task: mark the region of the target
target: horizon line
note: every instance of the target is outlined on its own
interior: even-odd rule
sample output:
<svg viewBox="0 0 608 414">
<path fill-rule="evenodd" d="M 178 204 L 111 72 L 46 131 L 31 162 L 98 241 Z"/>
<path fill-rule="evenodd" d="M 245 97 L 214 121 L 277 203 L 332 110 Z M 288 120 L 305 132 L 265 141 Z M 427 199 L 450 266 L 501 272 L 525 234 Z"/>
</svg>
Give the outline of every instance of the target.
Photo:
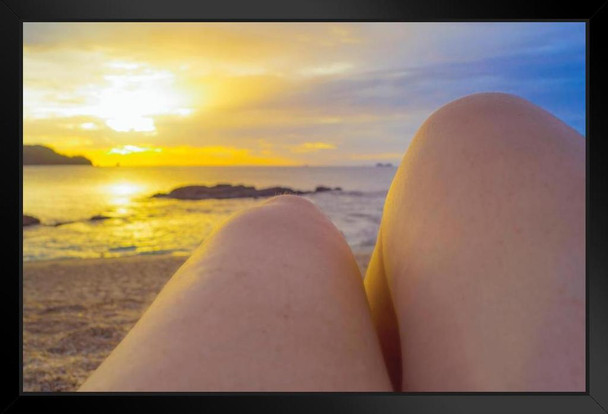
<svg viewBox="0 0 608 414">
<path fill-rule="evenodd" d="M 368 164 L 354 164 L 350 165 L 328 164 L 316 164 L 312 165 L 308 164 L 300 165 L 269 165 L 249 164 L 227 165 L 178 165 L 180 164 L 172 165 L 163 164 L 157 165 L 104 165 L 65 164 L 34 164 L 22 165 L 22 167 L 59 167 L 63 166 L 76 167 L 112 168 L 139 168 L 162 167 L 207 167 L 224 168 L 245 167 L 249 168 L 253 167 L 266 168 L 308 168 L 345 167 L 373 167 L 382 168 L 397 167 L 398 165 L 389 162 L 385 163 L 379 162 L 372 162 Z M 376 164 L 384 164 L 381 166 Z"/>
</svg>

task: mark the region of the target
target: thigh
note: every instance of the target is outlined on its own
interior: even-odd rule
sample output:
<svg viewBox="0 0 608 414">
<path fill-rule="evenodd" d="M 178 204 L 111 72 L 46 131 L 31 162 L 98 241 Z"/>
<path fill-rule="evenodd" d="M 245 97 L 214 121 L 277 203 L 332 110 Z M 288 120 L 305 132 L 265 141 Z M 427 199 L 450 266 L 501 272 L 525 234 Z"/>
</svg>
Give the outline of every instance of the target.
<svg viewBox="0 0 608 414">
<path fill-rule="evenodd" d="M 585 391 L 585 152 L 584 138 L 553 116 L 527 101 L 505 94 L 478 94 L 450 103 L 432 115 L 418 131 L 397 172 L 388 195 L 381 227 L 382 272 L 368 273 L 370 286 L 384 278 L 389 291 L 377 294 L 379 305 L 372 304 L 372 309 L 394 308 L 400 335 L 403 389 L 425 391 Z"/>
<path fill-rule="evenodd" d="M 134 328 L 83 386 L 80 391 L 355 391 L 378 391 L 391 389 L 385 369 L 358 268 L 350 249 L 337 229 L 312 203 L 299 197 L 281 196 L 238 214 L 212 234 L 170 280 Z"/>
</svg>

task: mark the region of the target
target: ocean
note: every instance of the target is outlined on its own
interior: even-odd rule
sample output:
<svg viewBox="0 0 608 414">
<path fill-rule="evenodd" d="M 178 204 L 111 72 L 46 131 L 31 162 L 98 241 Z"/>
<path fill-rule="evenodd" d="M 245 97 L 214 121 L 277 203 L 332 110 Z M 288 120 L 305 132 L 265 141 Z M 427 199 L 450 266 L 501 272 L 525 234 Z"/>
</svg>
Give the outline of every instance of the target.
<svg viewBox="0 0 608 414">
<path fill-rule="evenodd" d="M 375 243 L 385 198 L 395 172 L 395 167 L 126 167 L 103 168 L 86 166 L 24 166 L 23 171 L 23 213 L 39 218 L 42 224 L 23 228 L 23 261 L 29 261 L 162 254 L 188 255 L 203 241 L 214 228 L 235 212 L 258 203 L 260 199 L 193 200 L 179 200 L 150 197 L 154 194 L 187 185 L 243 184 L 261 188 L 275 186 L 291 187 L 296 190 L 312 191 L 318 186 L 341 187 L 342 191 L 326 192 L 304 195 L 323 211 L 343 234 L 353 250 L 371 249 Z M 89 220 L 94 216 L 105 216 L 104 220 Z"/>
</svg>

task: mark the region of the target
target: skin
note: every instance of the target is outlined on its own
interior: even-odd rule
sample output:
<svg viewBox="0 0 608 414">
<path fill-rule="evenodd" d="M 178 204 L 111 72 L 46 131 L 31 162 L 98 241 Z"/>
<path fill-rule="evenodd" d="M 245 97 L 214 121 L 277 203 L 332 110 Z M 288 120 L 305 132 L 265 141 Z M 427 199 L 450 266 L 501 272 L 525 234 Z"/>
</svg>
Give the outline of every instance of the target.
<svg viewBox="0 0 608 414">
<path fill-rule="evenodd" d="M 280 196 L 234 216 L 209 237 L 167 283 L 153 303 L 126 337 L 82 386 L 79 391 L 391 391 L 390 385 L 364 291 L 362 278 L 350 249 L 337 229 L 311 202 L 296 196 Z"/>
<path fill-rule="evenodd" d="M 281 196 L 235 215 L 214 232 L 170 280 L 134 328 L 83 385 L 79 391 L 585 391 L 585 147 L 583 137 L 538 106 L 508 94 L 473 94 L 444 106 L 429 117 L 416 134 L 396 174 L 387 197 L 378 239 L 363 285 L 355 260 L 342 235 L 314 205 L 301 197 Z"/>
<path fill-rule="evenodd" d="M 583 137 L 546 111 L 524 100 L 511 95 L 492 93 L 472 95 L 446 105 L 429 117 L 416 134 L 395 176 L 387 197 L 376 250 L 366 276 L 366 286 L 376 324 L 387 360 L 401 359 L 401 386 L 404 391 L 585 391 L 585 147 Z"/>
</svg>

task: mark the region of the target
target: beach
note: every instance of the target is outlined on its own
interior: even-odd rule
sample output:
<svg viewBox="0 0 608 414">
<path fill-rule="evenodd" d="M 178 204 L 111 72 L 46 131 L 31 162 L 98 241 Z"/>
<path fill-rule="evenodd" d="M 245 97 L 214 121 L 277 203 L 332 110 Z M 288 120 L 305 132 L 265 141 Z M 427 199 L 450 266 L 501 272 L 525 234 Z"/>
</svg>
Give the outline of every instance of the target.
<svg viewBox="0 0 608 414">
<path fill-rule="evenodd" d="M 103 361 L 134 325 L 172 275 L 188 257 L 184 255 L 142 255 L 136 256 L 113 258 L 38 261 L 24 263 L 23 272 L 23 392 L 76 391 L 88 376 Z M 369 261 L 371 251 L 355 252 L 355 256 L 363 275 Z"/>
</svg>

